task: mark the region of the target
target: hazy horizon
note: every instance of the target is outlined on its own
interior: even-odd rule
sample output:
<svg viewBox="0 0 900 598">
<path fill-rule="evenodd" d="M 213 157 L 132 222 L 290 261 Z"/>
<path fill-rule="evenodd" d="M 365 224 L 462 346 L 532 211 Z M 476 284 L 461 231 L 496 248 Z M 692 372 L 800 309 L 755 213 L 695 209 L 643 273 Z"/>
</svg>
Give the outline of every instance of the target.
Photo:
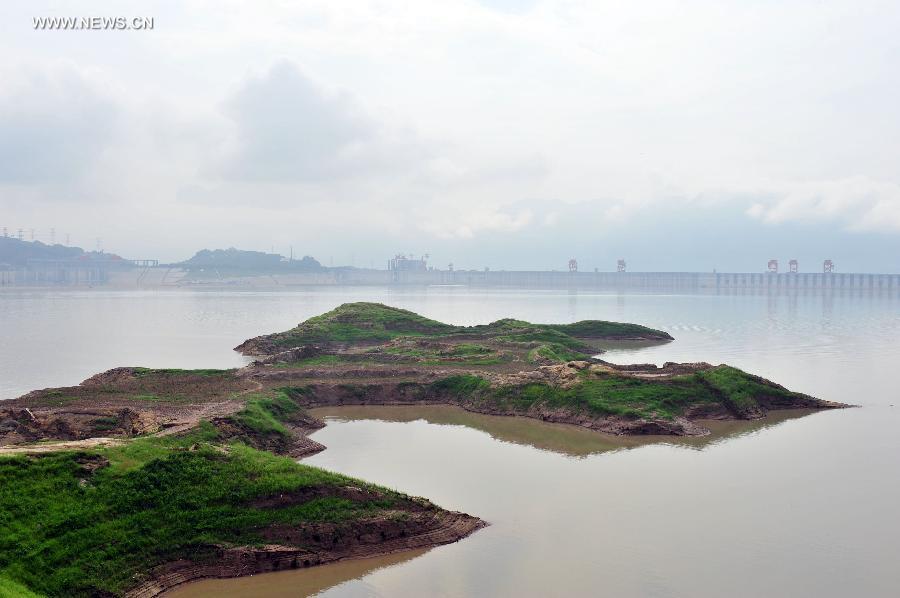
<svg viewBox="0 0 900 598">
<path fill-rule="evenodd" d="M 127 257 L 179 261 L 199 250 L 231 247 L 316 257 L 323 265 L 383 266 L 397 252 L 429 255 L 436 268 L 564 269 L 570 257 L 584 270 L 613 270 L 619 257 L 634 271 L 764 271 L 767 259 L 798 259 L 803 272 L 819 272 L 827 258 L 842 272 L 900 272 L 900 113 L 898 106 L 900 5 L 889 2 L 710 3 L 617 5 L 612 3 L 492 0 L 480 2 L 371 4 L 313 1 L 295 7 L 273 2 L 216 4 L 116 2 L 64 7 L 56 2 L 6 3 L 0 10 L 0 76 L 0 227 L 48 242 L 50 232 L 90 251 L 97 245 Z M 147 31 L 67 31 L 35 29 L 34 17 L 83 16 L 150 16 L 155 26 Z"/>
</svg>

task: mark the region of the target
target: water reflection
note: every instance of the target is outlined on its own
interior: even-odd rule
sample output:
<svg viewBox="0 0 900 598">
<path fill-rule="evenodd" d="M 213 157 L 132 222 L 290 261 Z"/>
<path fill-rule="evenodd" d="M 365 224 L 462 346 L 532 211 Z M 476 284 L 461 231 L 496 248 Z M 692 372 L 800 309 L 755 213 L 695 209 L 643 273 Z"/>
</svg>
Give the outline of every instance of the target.
<svg viewBox="0 0 900 598">
<path fill-rule="evenodd" d="M 792 419 L 812 414 L 813 410 L 788 410 L 772 412 L 766 418 L 750 421 L 704 421 L 704 425 L 712 431 L 710 435 L 698 437 L 646 436 L 616 436 L 602 433 L 572 425 L 542 422 L 531 418 L 498 416 L 475 413 L 453 406 L 428 405 L 424 406 L 351 406 L 315 408 L 311 413 L 327 422 L 341 422 L 370 420 L 386 422 L 405 422 L 422 421 L 437 425 L 463 426 L 484 432 L 497 440 L 536 448 L 573 457 L 580 457 L 656 444 L 663 444 L 698 449 L 733 438 L 748 435 Z"/>
<path fill-rule="evenodd" d="M 163 595 L 167 598 L 201 598 L 226 595 L 230 598 L 282 598 L 286 596 L 310 596 L 347 581 L 361 578 L 376 571 L 412 560 L 426 553 L 429 549 L 417 549 L 383 556 L 332 563 L 307 569 L 287 570 L 240 578 L 202 580 L 177 587 Z"/>
</svg>

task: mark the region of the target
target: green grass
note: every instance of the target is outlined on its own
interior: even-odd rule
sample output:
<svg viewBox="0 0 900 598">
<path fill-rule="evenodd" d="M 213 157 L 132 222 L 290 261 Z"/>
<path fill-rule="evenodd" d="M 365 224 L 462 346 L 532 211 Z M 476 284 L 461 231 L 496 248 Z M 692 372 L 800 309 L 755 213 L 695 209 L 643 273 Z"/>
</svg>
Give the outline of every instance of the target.
<svg viewBox="0 0 900 598">
<path fill-rule="evenodd" d="M 0 575 L 0 598 L 40 598 L 41 595 L 33 592 L 25 586 L 6 577 Z"/>
<path fill-rule="evenodd" d="M 710 370 L 698 373 L 698 377 L 723 396 L 728 403 L 730 408 L 740 414 L 752 413 L 760 408 L 757 398 L 765 396 L 789 400 L 798 394 L 781 387 L 770 384 L 766 384 L 738 369 L 728 366 L 720 366 Z"/>
<path fill-rule="evenodd" d="M 628 338 L 645 337 L 654 337 L 662 339 L 671 339 L 672 337 L 666 332 L 636 324 L 594 320 L 585 320 L 569 324 L 545 324 L 540 326 L 547 329 L 557 331 L 578 338 L 607 338 L 624 337 Z"/>
<path fill-rule="evenodd" d="M 705 387 L 692 381 L 655 381 L 617 376 L 607 376 L 594 379 L 586 379 L 570 389 L 536 383 L 521 386 L 493 388 L 478 398 L 518 411 L 525 411 L 536 405 L 552 408 L 563 408 L 578 413 L 584 412 L 596 415 L 615 415 L 638 418 L 655 418 L 670 419 L 682 413 L 686 407 L 699 402 L 715 401 L 716 397 Z"/>
<path fill-rule="evenodd" d="M 410 311 L 381 304 L 360 302 L 343 304 L 324 314 L 310 318 L 293 329 L 267 337 L 276 347 L 292 347 L 304 345 L 338 343 L 382 343 L 404 336 L 441 336 L 457 334 L 473 334 L 493 336 L 514 342 L 540 342 L 561 344 L 573 350 L 584 349 L 584 344 L 578 338 L 590 339 L 632 337 L 671 339 L 667 333 L 634 324 L 590 320 L 568 324 L 532 324 L 521 320 L 504 319 L 485 325 L 467 326 L 454 326 L 427 318 Z"/>
<path fill-rule="evenodd" d="M 561 346 L 573 351 L 584 352 L 591 350 L 583 342 L 573 337 L 561 332 L 551 329 L 529 328 L 515 330 L 509 334 L 498 336 L 497 339 L 505 342 L 518 343 L 531 343 L 552 344 Z"/>
<path fill-rule="evenodd" d="M 381 342 L 390 340 L 399 336 L 445 334 L 456 329 L 452 326 L 423 317 L 410 311 L 374 303 L 360 303 L 344 304 L 327 313 L 308 319 L 293 329 L 273 336 L 273 341 L 280 346 L 296 346 L 310 344 L 338 342 L 339 343 L 376 341 Z"/>
<path fill-rule="evenodd" d="M 277 389 L 269 395 L 252 395 L 247 401 L 243 409 L 223 420 L 226 425 L 216 424 L 221 434 L 232 440 L 239 440 L 253 447 L 283 453 L 289 449 L 294 435 L 285 424 L 299 422 L 307 414 L 289 394 L 295 389 Z"/>
<path fill-rule="evenodd" d="M 548 360 L 556 362 L 564 362 L 582 360 L 588 360 L 592 357 L 590 355 L 579 351 L 575 351 L 556 343 L 549 343 L 531 350 L 528 355 L 529 360 L 533 362 L 544 360 Z"/>
<path fill-rule="evenodd" d="M 624 337 L 629 338 L 645 337 L 665 339 L 671 339 L 670 335 L 662 331 L 636 324 L 594 320 L 586 320 L 568 324 L 535 324 L 520 320 L 512 319 L 502 319 L 486 325 L 468 327 L 465 331 L 472 332 L 501 335 L 510 334 L 530 333 L 535 330 L 542 331 L 552 331 L 571 337 L 583 339 L 616 338 Z"/>
<path fill-rule="evenodd" d="M 441 379 L 430 384 L 427 388 L 430 392 L 456 399 L 463 400 L 473 396 L 488 392 L 490 388 L 489 382 L 479 376 L 463 374 Z"/>
<path fill-rule="evenodd" d="M 257 434 L 265 435 L 278 434 L 287 436 L 288 432 L 283 423 L 289 420 L 291 416 L 300 412 L 301 408 L 285 392 L 277 391 L 274 395 L 254 397 L 249 399 L 242 410 L 233 415 L 229 418 L 244 428 Z"/>
<path fill-rule="evenodd" d="M 357 502 L 326 496 L 285 508 L 251 508 L 253 499 L 286 493 L 308 486 L 370 486 L 362 482 L 237 444 L 228 445 L 227 452 L 208 443 L 216 431 L 208 424 L 187 437 L 143 438 L 122 446 L 85 453 L 66 452 L 35 456 L 0 457 L 0 595 L 34 596 L 27 591 L 54 596 L 88 596 L 123 593 L 133 582 L 134 576 L 158 564 L 211 551 L 211 545 L 239 545 L 263 543 L 259 530 L 274 524 L 300 525 L 306 522 L 337 522 L 369 515 L 393 505 L 399 495 L 383 490 L 383 500 Z M 89 474 L 78 461 L 92 455 L 107 455 L 111 465 Z"/>
<path fill-rule="evenodd" d="M 735 368 L 723 366 L 708 371 L 661 380 L 639 378 L 610 374 L 595 375 L 584 373 L 577 384 L 568 388 L 539 383 L 511 386 L 492 387 L 486 379 L 471 375 L 451 376 L 430 384 L 423 396 L 439 396 L 455 401 L 494 406 L 515 412 L 523 412 L 537 406 L 555 409 L 561 408 L 576 413 L 587 413 L 598 416 L 611 415 L 640 418 L 669 420 L 684 413 L 687 408 L 698 404 L 719 403 L 741 417 L 758 405 L 755 398 L 763 396 L 790 398 L 796 394 L 776 386 L 762 383 L 750 375 Z"/>
<path fill-rule="evenodd" d="M 478 366 L 495 365 L 504 362 L 504 355 L 482 345 L 467 343 L 449 345 L 445 348 L 437 347 L 432 348 L 399 346 L 386 348 L 384 352 L 393 355 L 415 359 L 419 365 L 433 366 L 438 365 L 445 366 Z"/>
</svg>

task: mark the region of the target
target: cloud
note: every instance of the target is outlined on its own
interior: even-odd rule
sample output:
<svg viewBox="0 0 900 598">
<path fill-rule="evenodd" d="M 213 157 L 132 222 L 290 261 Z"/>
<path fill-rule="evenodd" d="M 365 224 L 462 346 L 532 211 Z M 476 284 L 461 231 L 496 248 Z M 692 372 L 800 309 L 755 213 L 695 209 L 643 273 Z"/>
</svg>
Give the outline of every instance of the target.
<svg viewBox="0 0 900 598">
<path fill-rule="evenodd" d="M 334 0 L 287 3 L 265 0 L 229 5 L 212 13 L 201 3 L 173 3 L 158 14 L 157 30 L 143 35 L 40 35 L 29 28 L 32 4 L 1 24 L 0 53 L 9 58 L 0 70 L 0 195 L 5 226 L 70 227 L 75 239 L 102 236 L 108 249 L 181 260 L 202 245 L 286 250 L 289 244 L 345 264 L 352 254 L 388 255 L 399 250 L 442 252 L 456 264 L 557 267 L 574 255 L 586 266 L 613 267 L 618 256 L 639 268 L 758 267 L 771 253 L 812 263 L 824 259 L 895 269 L 899 236 L 896 159 L 900 146 L 896 36 L 900 11 L 895 2 L 860 12 L 857 2 L 835 0 L 826 11 L 805 3 L 675 5 L 659 1 L 613 5 L 579 0 L 485 0 L 457 3 L 383 1 L 373 5 Z"/>
<path fill-rule="evenodd" d="M 481 233 L 510 233 L 522 230 L 529 226 L 533 220 L 533 215 L 530 209 L 519 210 L 512 212 L 488 208 L 472 209 L 471 210 L 442 212 L 440 216 L 423 221 L 420 226 L 422 230 L 440 239 L 470 239 Z"/>
<path fill-rule="evenodd" d="M 115 103 L 97 86 L 72 66 L 32 71 L 5 85 L 0 94 L 0 182 L 18 184 L 66 183 L 77 179 L 96 162 L 111 136 L 117 124 L 119 113 Z"/>
<path fill-rule="evenodd" d="M 747 211 L 748 215 L 769 224 L 780 224 L 795 222 L 836 221 L 846 229 L 855 231 L 900 232 L 900 185 L 892 182 L 874 180 L 864 176 L 855 176 L 842 179 L 794 184 L 781 191 L 768 192 L 769 199 L 755 202 Z"/>
<path fill-rule="evenodd" d="M 246 181 L 286 183 L 318 182 L 393 172 L 399 169 L 416 168 L 428 153 L 414 135 L 382 126 L 364 112 L 355 99 L 348 92 L 332 93 L 317 85 L 291 62 L 280 62 L 262 75 L 251 77 L 226 104 L 226 113 L 231 118 L 235 131 L 231 151 L 224 164 L 223 173 L 227 179 Z"/>
</svg>

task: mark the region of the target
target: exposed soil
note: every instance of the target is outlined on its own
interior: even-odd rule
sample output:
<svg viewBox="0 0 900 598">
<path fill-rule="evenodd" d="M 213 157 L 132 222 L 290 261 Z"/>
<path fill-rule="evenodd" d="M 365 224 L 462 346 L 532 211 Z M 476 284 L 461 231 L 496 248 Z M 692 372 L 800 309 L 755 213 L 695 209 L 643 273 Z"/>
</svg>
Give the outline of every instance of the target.
<svg viewBox="0 0 900 598">
<path fill-rule="evenodd" d="M 299 528 L 286 526 L 267 528 L 262 535 L 271 543 L 260 546 L 226 547 L 212 546 L 203 561 L 185 559 L 169 563 L 152 570 L 148 578 L 126 594 L 129 598 L 151 598 L 181 584 L 204 578 L 228 578 L 291 569 L 305 568 L 346 559 L 379 556 L 411 549 L 431 547 L 455 542 L 484 527 L 485 522 L 464 513 L 444 511 L 427 502 L 410 499 L 402 511 L 377 517 L 343 523 L 325 523 L 305 525 Z M 276 506 L 289 506 L 288 501 Z"/>
<path fill-rule="evenodd" d="M 316 347 L 296 349 L 258 361 L 242 369 L 213 374 L 117 368 L 92 377 L 75 387 L 34 391 L 18 399 L 4 402 L 0 415 L 0 447 L 46 440 L 81 441 L 92 438 L 124 438 L 149 434 L 164 435 L 188 432 L 204 420 L 213 422 L 224 438 L 238 438 L 258 448 L 301 458 L 325 448 L 306 435 L 323 424 L 311 418 L 289 423 L 292 439 L 261 438 L 239 427 L 230 417 L 243 408 L 247 396 L 281 388 L 306 389 L 290 396 L 304 408 L 346 405 L 384 405 L 447 404 L 484 414 L 525 416 L 548 422 L 572 424 L 615 435 L 702 435 L 709 432 L 697 419 L 756 419 L 772 410 L 804 408 L 818 409 L 837 408 L 846 406 L 793 392 L 790 398 L 777 394 L 756 396 L 756 406 L 746 407 L 726 402 L 693 404 L 675 418 L 641 418 L 587 413 L 537 405 L 525 410 L 431 390 L 430 383 L 463 373 L 481 376 L 497 387 L 516 387 L 535 382 L 570 389 L 588 374 L 661 381 L 714 368 L 708 363 L 683 363 L 616 365 L 598 360 L 539 365 L 512 358 L 500 363 L 474 366 L 463 363 L 395 363 L 392 353 L 386 362 L 360 361 L 356 351 L 334 353 Z M 328 355 L 351 358 L 345 362 L 304 365 L 288 360 L 299 355 L 304 359 Z M 761 378 L 750 376 L 776 390 L 782 387 Z M 445 343 L 442 347 L 430 347 L 435 351 L 453 352 Z"/>
<path fill-rule="evenodd" d="M 184 432 L 197 426 L 201 420 L 227 416 L 241 409 L 245 402 L 244 395 L 263 389 L 259 382 L 247 377 L 236 376 L 233 370 L 211 373 L 171 370 L 150 370 L 122 367 L 92 376 L 77 386 L 36 390 L 16 399 L 2 402 L 0 409 L 0 447 L 49 439 L 71 441 L 102 437 L 129 437 L 148 434 L 164 435 Z"/>
</svg>

